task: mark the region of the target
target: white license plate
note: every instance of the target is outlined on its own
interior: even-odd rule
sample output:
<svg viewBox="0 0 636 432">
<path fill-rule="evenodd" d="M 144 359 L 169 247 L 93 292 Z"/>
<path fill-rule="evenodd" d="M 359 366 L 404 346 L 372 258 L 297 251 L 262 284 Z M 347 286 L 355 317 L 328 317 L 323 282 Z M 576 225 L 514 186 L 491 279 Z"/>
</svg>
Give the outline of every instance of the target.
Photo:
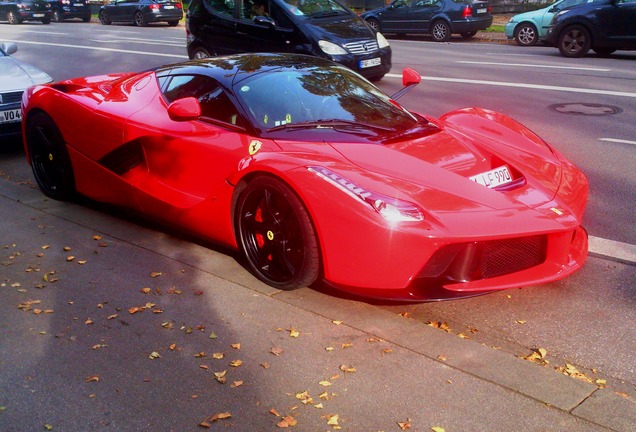
<svg viewBox="0 0 636 432">
<path fill-rule="evenodd" d="M 21 110 L 19 109 L 14 109 L 12 110 L 0 111 L 0 124 L 5 123 L 9 123 L 20 122 L 21 120 Z"/>
<path fill-rule="evenodd" d="M 32 17 L 36 18 L 40 18 L 45 16 L 45 14 L 43 13 L 37 13 L 32 15 L 34 16 Z"/>
<path fill-rule="evenodd" d="M 75 3 L 74 6 L 77 7 L 82 7 L 85 5 L 81 3 Z"/>
<path fill-rule="evenodd" d="M 176 7 L 172 6 L 164 6 L 164 9 L 173 9 Z"/>
<path fill-rule="evenodd" d="M 478 8 L 476 11 L 477 15 L 478 14 L 486 13 L 487 12 L 487 8 Z"/>
<path fill-rule="evenodd" d="M 371 59 L 362 60 L 358 63 L 360 68 L 365 68 L 382 65 L 381 64 L 381 58 L 375 58 Z"/>
<path fill-rule="evenodd" d="M 507 166 L 502 166 L 495 169 L 470 177 L 469 179 L 486 187 L 493 188 L 512 182 L 512 178 Z"/>
</svg>

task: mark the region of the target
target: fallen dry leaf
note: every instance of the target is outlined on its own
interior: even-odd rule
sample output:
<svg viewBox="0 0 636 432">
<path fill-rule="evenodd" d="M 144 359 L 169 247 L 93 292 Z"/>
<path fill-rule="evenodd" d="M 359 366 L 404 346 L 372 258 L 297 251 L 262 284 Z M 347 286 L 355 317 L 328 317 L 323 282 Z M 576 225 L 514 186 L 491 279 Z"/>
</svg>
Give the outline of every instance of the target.
<svg viewBox="0 0 636 432">
<path fill-rule="evenodd" d="M 270 351 L 270 353 L 271 353 L 277 356 L 283 353 L 284 352 L 282 348 L 278 347 L 272 347 Z"/>
<path fill-rule="evenodd" d="M 153 360 L 156 359 L 161 358 L 161 356 L 158 352 L 154 351 L 149 355 L 149 359 Z"/>
<path fill-rule="evenodd" d="M 161 272 L 156 272 L 154 271 L 150 273 L 150 277 L 155 278 L 160 276 L 164 274 Z"/>
<path fill-rule="evenodd" d="M 96 375 L 92 376 L 86 377 L 84 381 L 87 382 L 99 382 L 100 378 L 99 375 Z"/>
<path fill-rule="evenodd" d="M 243 361 L 241 360 L 234 360 L 229 363 L 229 365 L 233 367 L 240 367 L 243 363 Z"/>
</svg>

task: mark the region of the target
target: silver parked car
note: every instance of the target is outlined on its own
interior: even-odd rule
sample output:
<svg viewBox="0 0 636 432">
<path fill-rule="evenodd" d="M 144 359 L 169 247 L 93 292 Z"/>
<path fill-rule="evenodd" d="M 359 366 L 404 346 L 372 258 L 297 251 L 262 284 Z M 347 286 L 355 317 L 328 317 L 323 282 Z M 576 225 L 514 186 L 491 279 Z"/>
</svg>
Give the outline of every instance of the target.
<svg viewBox="0 0 636 432">
<path fill-rule="evenodd" d="M 0 138 L 20 135 L 21 131 L 21 101 L 22 93 L 29 87 L 35 85 L 54 81 L 50 76 L 41 70 L 35 67 L 24 63 L 10 56 L 17 51 L 17 45 L 14 43 L 0 43 Z"/>
</svg>

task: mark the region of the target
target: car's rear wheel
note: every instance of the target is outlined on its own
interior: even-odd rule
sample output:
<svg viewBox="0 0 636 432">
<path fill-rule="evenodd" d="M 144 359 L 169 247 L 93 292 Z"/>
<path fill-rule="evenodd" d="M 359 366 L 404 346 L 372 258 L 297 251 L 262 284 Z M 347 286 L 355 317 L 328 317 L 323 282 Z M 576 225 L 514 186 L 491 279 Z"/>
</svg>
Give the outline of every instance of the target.
<svg viewBox="0 0 636 432">
<path fill-rule="evenodd" d="M 591 36 L 588 30 L 584 27 L 580 25 L 573 25 L 568 27 L 559 35 L 557 45 L 560 52 L 563 56 L 572 58 L 585 56 L 591 47 Z"/>
<path fill-rule="evenodd" d="M 98 15 L 100 23 L 103 25 L 110 25 L 112 22 L 109 18 L 107 14 L 104 10 L 101 10 Z"/>
<path fill-rule="evenodd" d="M 75 184 L 73 170 L 65 143 L 61 134 L 54 121 L 46 113 L 40 112 L 28 119 L 26 130 L 26 142 L 32 169 L 38 185 L 45 195 L 58 200 L 69 200 L 75 196 Z"/>
<path fill-rule="evenodd" d="M 533 24 L 527 23 L 523 23 L 518 25 L 514 33 L 514 37 L 518 45 L 523 46 L 531 46 L 535 45 L 538 41 L 538 33 L 536 28 Z"/>
<path fill-rule="evenodd" d="M 179 22 L 178 20 L 174 20 L 172 21 L 168 21 L 168 25 L 172 27 L 178 26 Z"/>
<path fill-rule="evenodd" d="M 88 15 L 82 18 L 83 23 L 84 22 L 90 22 L 91 20 L 91 15 Z"/>
<path fill-rule="evenodd" d="M 373 18 L 370 18 L 366 20 L 370 27 L 377 32 L 381 32 L 382 30 L 379 21 Z"/>
<path fill-rule="evenodd" d="M 62 21 L 61 15 L 60 15 L 59 11 L 55 10 L 52 14 L 52 19 L 54 22 L 58 22 Z"/>
<path fill-rule="evenodd" d="M 51 18 L 49 17 L 47 18 L 43 18 L 41 22 L 44 24 L 50 24 L 51 22 Z"/>
<path fill-rule="evenodd" d="M 6 18 L 10 25 L 11 24 L 19 24 L 22 22 L 21 21 L 16 13 L 12 11 L 8 11 L 7 14 Z"/>
<path fill-rule="evenodd" d="M 477 33 L 477 31 L 472 31 L 468 32 L 466 32 L 459 34 L 465 39 L 470 39 L 474 37 Z"/>
<path fill-rule="evenodd" d="M 280 180 L 267 176 L 260 176 L 248 183 L 239 195 L 235 211 L 237 240 L 239 246 L 254 274 L 262 281 L 279 289 L 289 290 L 311 285 L 318 278 L 320 267 L 318 240 L 307 210 L 291 188 Z"/>
<path fill-rule="evenodd" d="M 143 15 L 140 11 L 137 11 L 134 16 L 134 21 L 135 25 L 139 27 L 143 27 L 147 26 L 147 23 Z"/>
<path fill-rule="evenodd" d="M 448 23 L 442 20 L 438 20 L 433 23 L 431 30 L 431 34 L 434 40 L 438 42 L 445 42 L 450 40 L 451 36 L 451 31 L 450 27 Z"/>
<path fill-rule="evenodd" d="M 205 48 L 201 47 L 197 47 L 193 49 L 192 49 L 190 54 L 190 58 L 193 59 L 202 59 L 209 58 L 213 57 L 212 53 Z"/>
</svg>

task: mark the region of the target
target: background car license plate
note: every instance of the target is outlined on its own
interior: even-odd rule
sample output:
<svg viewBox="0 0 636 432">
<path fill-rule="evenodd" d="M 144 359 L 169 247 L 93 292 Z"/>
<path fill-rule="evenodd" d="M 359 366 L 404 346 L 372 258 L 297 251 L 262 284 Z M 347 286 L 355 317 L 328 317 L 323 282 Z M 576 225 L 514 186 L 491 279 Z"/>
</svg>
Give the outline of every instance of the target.
<svg viewBox="0 0 636 432">
<path fill-rule="evenodd" d="M 34 19 L 35 18 L 39 18 L 44 17 L 44 14 L 42 13 L 35 13 L 37 14 L 33 14 Z"/>
<path fill-rule="evenodd" d="M 381 65 L 381 58 L 375 58 L 371 59 L 361 60 L 359 63 L 360 68 L 366 68 Z"/>
<path fill-rule="evenodd" d="M 495 169 L 473 176 L 469 177 L 469 179 L 484 186 L 491 188 L 494 188 L 498 186 L 512 182 L 512 178 L 507 166 L 502 166 Z"/>
<path fill-rule="evenodd" d="M 480 14 L 482 13 L 486 13 L 487 11 L 487 9 L 485 8 L 478 8 L 476 11 L 476 13 Z"/>
<path fill-rule="evenodd" d="M 174 9 L 174 6 L 164 6 L 164 9 Z"/>
<path fill-rule="evenodd" d="M 3 123 L 21 122 L 21 110 L 19 109 L 12 109 L 14 110 L 0 111 L 0 124 Z"/>
</svg>

